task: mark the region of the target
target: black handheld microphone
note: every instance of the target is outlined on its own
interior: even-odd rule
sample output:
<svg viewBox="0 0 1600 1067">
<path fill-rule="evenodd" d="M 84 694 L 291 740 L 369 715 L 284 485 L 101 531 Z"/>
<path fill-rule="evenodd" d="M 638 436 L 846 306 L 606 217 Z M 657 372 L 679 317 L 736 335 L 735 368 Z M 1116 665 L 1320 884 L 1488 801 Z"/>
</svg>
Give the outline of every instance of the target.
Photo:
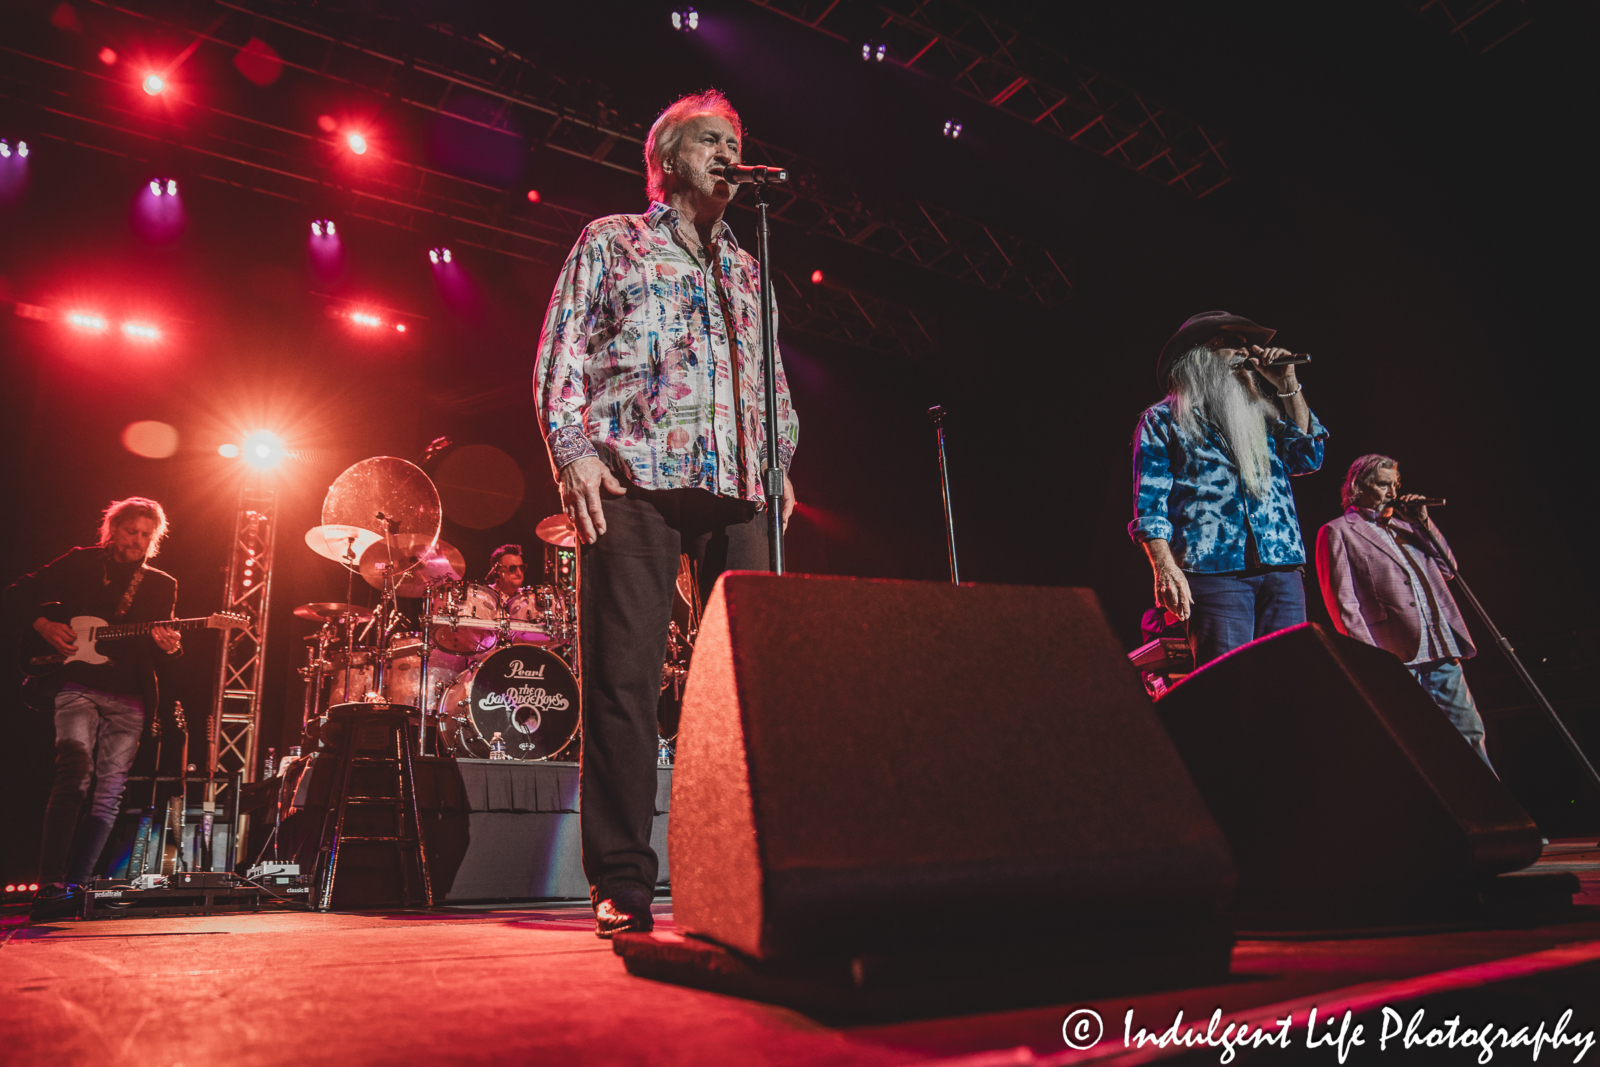
<svg viewBox="0 0 1600 1067">
<path fill-rule="evenodd" d="M 1411 510 L 1424 507 L 1434 507 L 1445 506 L 1448 502 L 1443 498 L 1420 498 L 1407 501 L 1397 500 L 1391 501 L 1389 505 L 1398 510 Z"/>
<path fill-rule="evenodd" d="M 724 167 L 721 176 L 731 183 L 777 183 L 788 182 L 787 170 L 778 167 L 762 166 L 729 165 Z"/>
</svg>

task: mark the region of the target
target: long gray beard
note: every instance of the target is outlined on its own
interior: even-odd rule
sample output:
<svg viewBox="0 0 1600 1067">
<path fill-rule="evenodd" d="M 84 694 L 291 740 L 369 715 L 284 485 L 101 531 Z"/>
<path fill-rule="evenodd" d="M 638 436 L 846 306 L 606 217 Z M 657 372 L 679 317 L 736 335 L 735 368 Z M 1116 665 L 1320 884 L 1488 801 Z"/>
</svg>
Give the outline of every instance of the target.
<svg viewBox="0 0 1600 1067">
<path fill-rule="evenodd" d="M 1181 431 L 1193 440 L 1203 439 L 1204 432 L 1197 420 L 1202 416 L 1219 428 L 1236 458 L 1245 490 L 1258 500 L 1264 496 L 1271 479 L 1271 440 L 1268 428 L 1280 418 L 1274 404 L 1262 397 L 1252 397 L 1243 384 L 1208 350 L 1200 349 L 1183 358 L 1173 369 L 1174 391 L 1171 398 L 1175 417 Z"/>
</svg>

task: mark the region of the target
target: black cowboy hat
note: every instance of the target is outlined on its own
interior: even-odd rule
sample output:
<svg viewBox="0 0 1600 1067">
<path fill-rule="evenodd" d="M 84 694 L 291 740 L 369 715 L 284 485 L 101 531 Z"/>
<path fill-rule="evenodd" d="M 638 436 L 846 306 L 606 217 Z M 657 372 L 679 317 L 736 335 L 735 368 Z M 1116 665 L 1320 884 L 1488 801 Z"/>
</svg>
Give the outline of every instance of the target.
<svg viewBox="0 0 1600 1067">
<path fill-rule="evenodd" d="M 1158 360 L 1157 370 L 1158 386 L 1164 390 L 1170 388 L 1170 372 L 1173 364 L 1182 354 L 1223 332 L 1237 332 L 1254 344 L 1266 345 L 1277 331 L 1261 326 L 1250 320 L 1225 311 L 1208 311 L 1191 316 L 1165 344 Z"/>
</svg>

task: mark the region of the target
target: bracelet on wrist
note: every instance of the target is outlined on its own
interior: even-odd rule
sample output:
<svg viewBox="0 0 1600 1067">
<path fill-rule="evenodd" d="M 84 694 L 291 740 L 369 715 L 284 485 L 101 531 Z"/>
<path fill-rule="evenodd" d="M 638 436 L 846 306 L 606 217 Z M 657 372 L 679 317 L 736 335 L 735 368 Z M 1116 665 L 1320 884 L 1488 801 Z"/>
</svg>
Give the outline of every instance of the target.
<svg viewBox="0 0 1600 1067">
<path fill-rule="evenodd" d="M 1286 393 L 1277 393 L 1276 395 L 1281 399 L 1287 399 L 1299 394 L 1303 389 L 1303 383 L 1299 383 L 1294 390 Z"/>
</svg>

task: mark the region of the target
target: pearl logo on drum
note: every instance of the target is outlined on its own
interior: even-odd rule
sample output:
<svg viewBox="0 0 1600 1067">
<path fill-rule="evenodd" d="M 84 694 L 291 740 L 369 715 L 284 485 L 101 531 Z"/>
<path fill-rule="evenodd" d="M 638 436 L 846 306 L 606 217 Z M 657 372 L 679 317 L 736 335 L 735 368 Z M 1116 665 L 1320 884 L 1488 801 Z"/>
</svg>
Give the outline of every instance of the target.
<svg viewBox="0 0 1600 1067">
<path fill-rule="evenodd" d="M 537 669 L 532 671 L 525 669 L 522 660 L 513 660 L 508 664 L 507 677 L 516 680 L 543 680 L 545 676 L 545 664 L 541 663 Z"/>
</svg>

